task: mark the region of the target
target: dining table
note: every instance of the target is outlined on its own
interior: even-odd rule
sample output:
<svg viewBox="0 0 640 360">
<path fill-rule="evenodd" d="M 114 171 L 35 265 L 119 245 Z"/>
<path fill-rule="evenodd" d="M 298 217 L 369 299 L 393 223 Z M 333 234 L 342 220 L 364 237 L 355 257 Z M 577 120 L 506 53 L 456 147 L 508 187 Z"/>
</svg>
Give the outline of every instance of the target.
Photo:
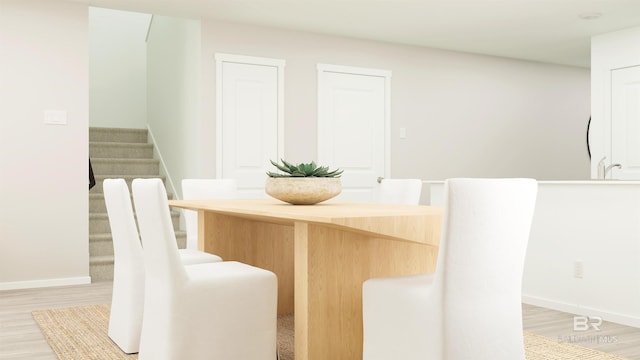
<svg viewBox="0 0 640 360">
<path fill-rule="evenodd" d="M 169 206 L 198 211 L 198 249 L 217 254 L 227 261 L 238 261 L 275 272 L 278 279 L 278 315 L 294 314 L 295 360 L 339 360 L 362 359 L 363 328 L 362 323 L 362 283 L 369 278 L 397 276 L 434 272 L 436 264 L 442 225 L 443 209 L 439 207 L 419 205 L 400 205 L 329 200 L 315 205 L 293 205 L 269 198 L 256 199 L 184 200 L 170 200 Z"/>
</svg>

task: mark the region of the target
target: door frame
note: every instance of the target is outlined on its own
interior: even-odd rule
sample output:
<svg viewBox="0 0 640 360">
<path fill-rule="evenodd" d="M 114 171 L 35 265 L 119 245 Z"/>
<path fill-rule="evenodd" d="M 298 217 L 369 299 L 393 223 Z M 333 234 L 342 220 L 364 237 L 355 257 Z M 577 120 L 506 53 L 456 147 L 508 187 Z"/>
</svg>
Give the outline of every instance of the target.
<svg viewBox="0 0 640 360">
<path fill-rule="evenodd" d="M 262 66 L 268 66 L 277 68 L 277 98 L 277 150 L 278 158 L 282 158 L 284 154 L 284 74 L 285 60 L 279 59 L 220 53 L 215 53 L 216 71 L 216 119 L 215 123 L 216 139 L 216 178 L 222 178 L 223 164 L 224 156 L 222 148 L 223 130 L 222 105 L 223 63 L 233 63 Z"/>
<path fill-rule="evenodd" d="M 610 179 L 629 180 L 638 180 L 638 166 L 629 167 L 628 157 L 626 155 L 620 156 L 618 151 L 613 150 L 619 150 L 620 139 L 619 135 L 620 131 L 615 125 L 620 125 L 620 109 L 621 95 L 616 92 L 623 88 L 617 87 L 621 84 L 626 85 L 630 83 L 630 76 L 620 80 L 618 71 L 631 71 L 635 72 L 640 71 L 640 65 L 634 65 L 610 70 L 610 85 L 609 108 L 607 130 L 610 135 L 608 139 L 608 154 L 604 153 L 608 156 L 605 161 L 605 165 L 620 163 L 623 165 L 621 169 L 612 168 L 610 174 Z M 625 137 L 623 148 L 627 154 L 630 145 Z M 627 125 L 625 122 L 625 133 L 628 133 Z M 634 85 L 639 82 L 633 81 Z M 623 101 L 625 105 L 628 103 Z M 615 159 L 613 155 L 617 155 Z M 621 157 L 623 161 L 619 161 Z"/>
<path fill-rule="evenodd" d="M 317 94 L 318 117 L 317 124 L 317 146 L 318 158 L 321 153 L 321 146 L 320 135 L 326 125 L 322 120 L 326 118 L 323 103 L 321 97 L 321 90 L 323 89 L 325 80 L 322 74 L 326 72 L 340 73 L 358 75 L 381 77 L 385 79 L 384 99 L 385 97 L 384 132 L 384 173 L 380 176 L 385 177 L 390 177 L 391 161 L 391 143 L 391 113 L 390 109 L 391 105 L 390 97 L 391 93 L 390 83 L 391 83 L 392 72 L 388 70 L 360 67 L 337 65 L 317 63 L 317 77 L 318 81 Z"/>
</svg>

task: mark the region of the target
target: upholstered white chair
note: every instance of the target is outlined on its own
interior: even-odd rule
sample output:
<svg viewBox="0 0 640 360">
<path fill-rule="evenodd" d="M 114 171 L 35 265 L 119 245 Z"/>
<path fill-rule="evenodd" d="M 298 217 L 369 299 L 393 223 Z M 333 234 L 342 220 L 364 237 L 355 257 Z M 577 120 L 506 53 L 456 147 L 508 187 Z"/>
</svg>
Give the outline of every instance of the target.
<svg viewBox="0 0 640 360">
<path fill-rule="evenodd" d="M 238 262 L 232 261 L 184 266 L 179 260 L 174 232 L 171 223 L 165 188 L 159 179 L 135 179 L 132 184 L 133 194 L 145 256 L 146 279 L 144 313 L 139 356 L 140 360 L 222 359 L 253 360 L 274 360 L 276 356 L 277 297 L 277 278 L 272 272 Z"/>
<path fill-rule="evenodd" d="M 237 197 L 237 183 L 235 179 L 183 179 L 182 184 L 183 200 L 190 200 L 228 199 L 232 199 Z M 197 212 L 190 210 L 184 210 L 187 237 L 186 248 L 191 249 L 198 249 L 198 235 Z"/>
<path fill-rule="evenodd" d="M 531 179 L 451 179 L 446 182 L 444 224 L 435 274 L 369 279 L 363 283 L 363 302 L 364 360 L 391 359 L 415 360 L 422 359 L 455 360 L 468 359 L 525 360 L 524 354 L 521 299 L 522 278 L 525 256 L 537 193 L 537 183 Z"/>
<path fill-rule="evenodd" d="M 395 204 L 419 205 L 422 187 L 422 181 L 419 179 L 382 179 L 378 188 L 376 202 L 382 203 Z"/>
<path fill-rule="evenodd" d="M 112 235 L 114 250 L 114 270 L 112 300 L 108 332 L 108 336 L 126 353 L 138 353 L 143 312 L 145 277 L 143 251 L 136 224 L 129 189 L 124 179 L 106 179 L 103 183 L 103 191 Z M 179 253 L 180 261 L 189 264 L 223 261 L 220 257 L 215 255 L 193 250 L 181 249 Z"/>
</svg>

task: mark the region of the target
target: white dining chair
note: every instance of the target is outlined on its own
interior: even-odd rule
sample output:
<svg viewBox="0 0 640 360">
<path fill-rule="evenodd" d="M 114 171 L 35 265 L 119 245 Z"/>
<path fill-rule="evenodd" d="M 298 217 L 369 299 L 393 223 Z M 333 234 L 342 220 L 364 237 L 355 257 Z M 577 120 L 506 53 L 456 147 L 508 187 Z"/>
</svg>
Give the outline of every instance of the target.
<svg viewBox="0 0 640 360">
<path fill-rule="evenodd" d="M 378 188 L 376 202 L 390 204 L 419 205 L 422 188 L 422 181 L 419 179 L 382 179 Z"/>
<path fill-rule="evenodd" d="M 136 353 L 139 349 L 140 335 L 142 324 L 145 280 L 144 259 L 144 252 L 141 244 L 131 201 L 131 195 L 124 179 L 104 179 L 103 184 L 103 190 L 108 217 L 112 235 L 114 251 L 114 268 L 112 298 L 110 316 L 108 328 L 108 336 L 126 353 Z M 222 261 L 221 257 L 203 252 L 187 249 L 180 249 L 179 254 L 180 261 L 187 264 L 191 264 Z"/>
<path fill-rule="evenodd" d="M 277 278 L 272 272 L 235 261 L 190 265 L 185 266 L 180 262 L 173 228 L 171 222 L 165 188 L 159 179 L 135 179 L 132 185 L 134 202 L 137 210 L 140 233 L 145 251 L 145 263 L 146 279 L 144 313 L 139 356 L 139 360 L 224 359 L 251 360 L 272 360 L 276 359 L 277 293 Z"/>
<path fill-rule="evenodd" d="M 471 359 L 524 360 L 524 352 L 521 299 L 522 279 L 525 256 L 537 193 L 537 182 L 531 179 L 451 179 L 446 181 L 444 223 L 435 274 L 369 279 L 363 283 L 363 360 L 401 359 L 405 360 L 430 359 L 453 360 Z"/>
<path fill-rule="evenodd" d="M 182 184 L 183 200 L 200 200 L 223 199 L 232 199 L 237 198 L 237 183 L 235 179 L 183 179 Z M 184 210 L 187 237 L 186 248 L 191 249 L 198 249 L 198 223 L 197 212 L 192 210 Z"/>
</svg>

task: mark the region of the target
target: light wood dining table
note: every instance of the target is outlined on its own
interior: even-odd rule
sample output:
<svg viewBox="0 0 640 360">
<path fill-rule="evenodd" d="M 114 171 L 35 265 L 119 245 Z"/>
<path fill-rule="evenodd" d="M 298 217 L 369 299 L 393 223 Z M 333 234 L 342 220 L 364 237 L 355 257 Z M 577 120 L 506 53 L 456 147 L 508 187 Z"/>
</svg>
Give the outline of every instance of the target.
<svg viewBox="0 0 640 360">
<path fill-rule="evenodd" d="M 170 206 L 198 211 L 199 250 L 217 254 L 225 260 L 239 261 L 273 271 L 278 277 L 278 314 L 294 314 L 296 360 L 339 360 L 362 359 L 362 283 L 369 278 L 434 272 L 442 223 L 442 208 L 437 207 L 329 201 L 314 205 L 292 205 L 273 199 L 237 199 L 233 200 L 170 200 Z"/>
</svg>

